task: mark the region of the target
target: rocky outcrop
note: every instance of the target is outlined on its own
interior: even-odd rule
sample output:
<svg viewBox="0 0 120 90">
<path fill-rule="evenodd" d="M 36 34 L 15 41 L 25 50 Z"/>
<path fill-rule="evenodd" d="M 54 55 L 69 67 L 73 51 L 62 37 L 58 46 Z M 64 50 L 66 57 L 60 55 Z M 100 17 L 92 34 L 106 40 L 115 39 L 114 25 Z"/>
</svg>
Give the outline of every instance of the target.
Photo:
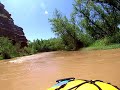
<svg viewBox="0 0 120 90">
<path fill-rule="evenodd" d="M 1 2 L 0 4 L 0 37 L 7 37 L 14 42 L 13 43 L 13 44 L 18 43 L 22 44 L 21 45 L 21 47 L 27 46 L 27 40 L 25 36 L 22 28 L 14 24 L 14 21 L 11 17 L 11 13 L 10 15 L 8 11 L 4 9 L 4 6 Z"/>
</svg>

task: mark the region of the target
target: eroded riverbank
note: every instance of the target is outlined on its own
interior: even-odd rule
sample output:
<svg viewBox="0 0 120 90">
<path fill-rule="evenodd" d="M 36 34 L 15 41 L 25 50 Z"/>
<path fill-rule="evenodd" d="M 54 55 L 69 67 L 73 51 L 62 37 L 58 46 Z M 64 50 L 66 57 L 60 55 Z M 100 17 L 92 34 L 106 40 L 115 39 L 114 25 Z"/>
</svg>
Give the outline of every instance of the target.
<svg viewBox="0 0 120 90">
<path fill-rule="evenodd" d="M 57 79 L 69 77 L 73 77 L 81 79 L 98 79 L 106 81 L 111 83 L 120 87 L 120 77 L 119 79 L 120 73 L 119 69 L 120 67 L 120 49 L 115 49 L 113 50 L 105 50 L 89 51 L 85 51 L 79 52 L 81 51 L 62 52 L 50 52 L 38 54 L 35 55 L 18 58 L 14 60 L 10 61 L 4 61 L 0 62 L 0 89 L 3 90 L 46 90 L 54 84 Z"/>
</svg>

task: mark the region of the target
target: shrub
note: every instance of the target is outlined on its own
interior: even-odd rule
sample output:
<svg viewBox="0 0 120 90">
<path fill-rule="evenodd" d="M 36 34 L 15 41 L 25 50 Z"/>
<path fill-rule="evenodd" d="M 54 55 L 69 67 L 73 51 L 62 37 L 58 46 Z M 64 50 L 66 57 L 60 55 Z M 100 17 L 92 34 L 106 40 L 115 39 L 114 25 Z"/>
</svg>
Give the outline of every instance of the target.
<svg viewBox="0 0 120 90">
<path fill-rule="evenodd" d="M 79 36 L 80 41 L 83 43 L 84 47 L 90 46 L 95 40 L 87 34 L 81 33 Z"/>
<path fill-rule="evenodd" d="M 11 43 L 13 42 L 8 39 L 9 38 L 1 37 L 0 37 L 0 55 L 1 59 L 9 59 L 14 57 L 21 56 L 19 55 L 20 51 L 19 53 L 20 47 L 20 45 L 15 45 L 15 46 Z"/>
<path fill-rule="evenodd" d="M 40 40 L 36 39 L 38 40 L 34 40 L 34 41 L 29 43 L 28 45 L 29 46 L 25 48 L 26 52 L 30 54 L 32 54 L 40 52 L 45 52 L 52 51 L 63 50 L 64 48 L 64 46 L 61 39 L 59 38 L 53 38 L 46 40 L 41 40 L 43 39 Z"/>
<path fill-rule="evenodd" d="M 109 41 L 112 43 L 120 43 L 120 32 L 117 33 L 111 37 L 109 37 Z"/>
<path fill-rule="evenodd" d="M 106 38 L 98 40 L 97 40 L 90 46 L 93 47 L 97 47 L 109 45 L 110 43 L 109 39 L 106 37 Z"/>
</svg>

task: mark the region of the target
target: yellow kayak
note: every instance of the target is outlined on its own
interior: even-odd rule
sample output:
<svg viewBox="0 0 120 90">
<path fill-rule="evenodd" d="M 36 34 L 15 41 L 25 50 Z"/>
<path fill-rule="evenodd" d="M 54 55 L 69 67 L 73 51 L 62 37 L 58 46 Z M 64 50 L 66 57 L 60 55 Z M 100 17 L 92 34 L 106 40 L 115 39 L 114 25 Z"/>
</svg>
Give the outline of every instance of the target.
<svg viewBox="0 0 120 90">
<path fill-rule="evenodd" d="M 47 90 L 120 90 L 117 86 L 111 85 L 110 83 L 106 83 L 102 81 L 98 80 L 86 80 L 71 78 L 67 78 L 65 79 L 57 80 L 56 82 L 58 83 L 56 84 L 52 87 Z"/>
</svg>

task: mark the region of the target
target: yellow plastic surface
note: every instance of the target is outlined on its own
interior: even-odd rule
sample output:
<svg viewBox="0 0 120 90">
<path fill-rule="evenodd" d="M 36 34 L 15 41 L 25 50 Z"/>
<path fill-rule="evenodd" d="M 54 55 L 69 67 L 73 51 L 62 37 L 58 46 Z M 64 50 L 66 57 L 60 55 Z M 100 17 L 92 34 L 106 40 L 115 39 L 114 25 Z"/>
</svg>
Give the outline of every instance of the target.
<svg viewBox="0 0 120 90">
<path fill-rule="evenodd" d="M 78 85 L 84 83 L 83 85 L 80 86 L 78 88 L 77 87 L 70 90 L 99 90 L 99 88 L 97 86 L 99 86 L 102 90 L 119 90 L 117 88 L 109 84 L 103 82 L 97 81 L 95 82 L 96 85 L 92 84 L 88 82 L 88 83 L 84 83 L 84 82 L 87 82 L 83 80 L 74 80 L 74 81 L 71 81 L 66 84 L 66 86 L 64 88 L 61 88 L 60 90 L 69 90 L 69 89 Z M 60 87 L 59 86 L 58 87 L 53 87 L 47 90 L 54 90 Z M 98 85 L 96 86 L 96 85 Z M 77 88 L 77 89 L 76 89 Z"/>
</svg>

